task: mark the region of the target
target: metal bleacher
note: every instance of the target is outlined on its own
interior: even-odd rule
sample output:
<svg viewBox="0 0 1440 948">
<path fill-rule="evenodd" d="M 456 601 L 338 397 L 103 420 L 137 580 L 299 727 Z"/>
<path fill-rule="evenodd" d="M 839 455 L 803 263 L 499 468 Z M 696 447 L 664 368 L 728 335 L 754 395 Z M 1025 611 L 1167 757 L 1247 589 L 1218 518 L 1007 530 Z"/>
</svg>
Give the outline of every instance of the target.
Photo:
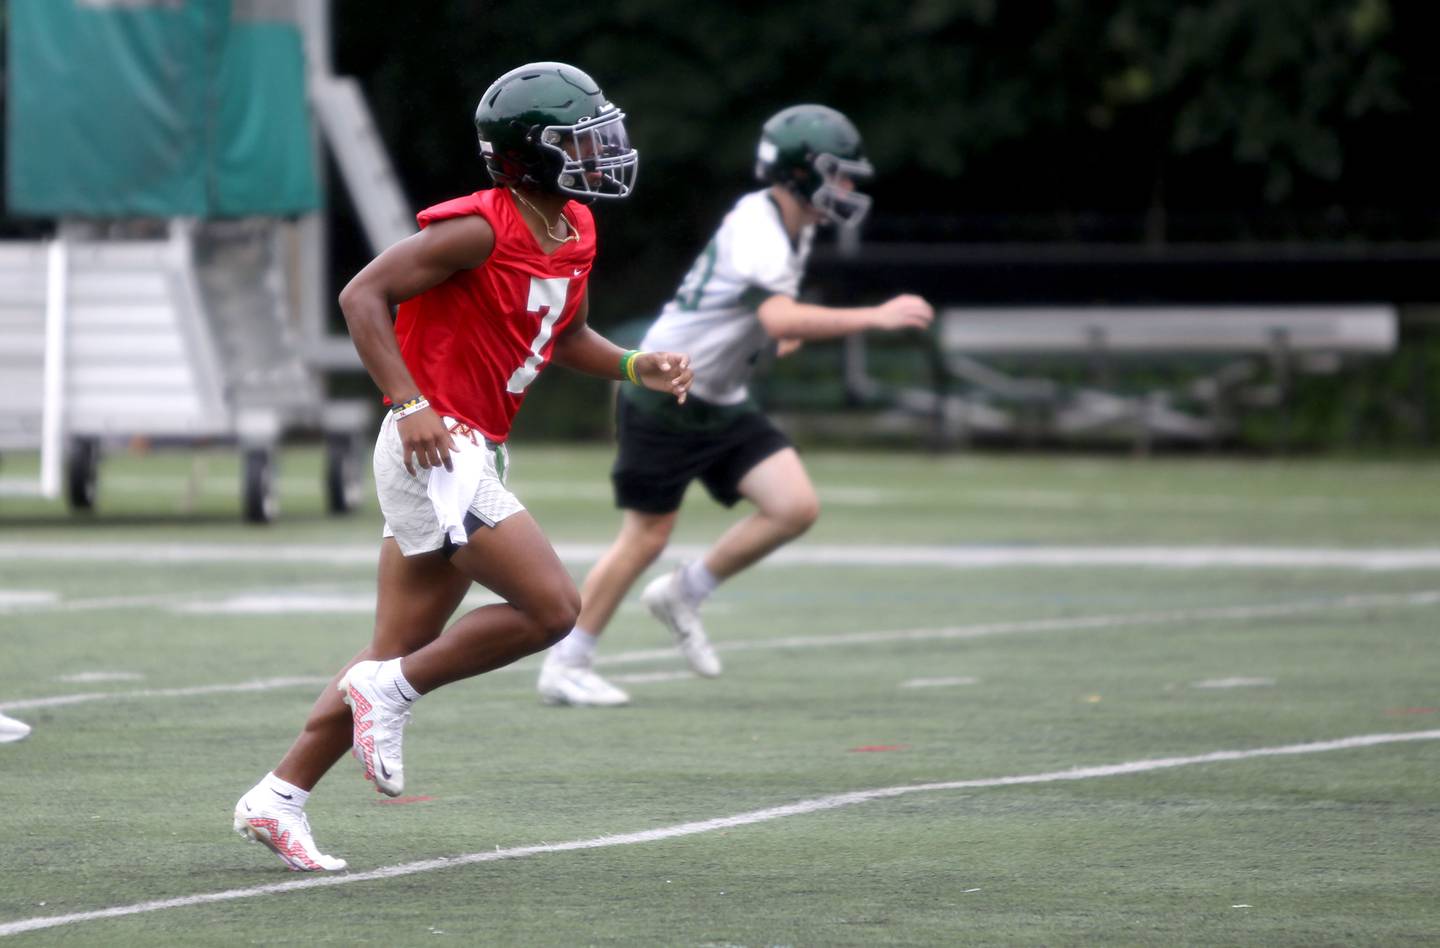
<svg viewBox="0 0 1440 948">
<path fill-rule="evenodd" d="M 242 513 L 247 520 L 265 522 L 276 516 L 275 455 L 284 431 L 298 428 L 323 434 L 326 448 L 325 495 L 331 512 L 349 511 L 361 500 L 362 439 L 375 403 L 327 400 L 323 372 L 361 369 L 349 336 L 327 332 L 331 304 L 324 278 L 327 263 L 322 213 L 310 212 L 291 220 L 278 216 L 127 218 L 59 218 L 49 240 L 0 242 L 0 398 L 8 408 L 0 416 L 0 453 L 40 450 L 39 479 L 0 478 L 0 492 L 65 495 L 73 508 L 90 509 L 96 500 L 99 463 L 105 443 L 212 441 L 238 445 L 242 453 Z M 270 12 L 294 18 L 305 45 L 305 91 L 317 131 L 312 148 L 328 144 L 373 251 L 378 251 L 416 230 L 412 215 L 357 82 L 331 72 L 329 4 L 285 1 Z"/>
<path fill-rule="evenodd" d="M 846 390 L 857 403 L 888 403 L 892 410 L 925 421 L 934 442 L 942 446 L 984 436 L 1025 439 L 1126 440 L 1142 451 L 1156 441 L 1212 443 L 1235 433 L 1246 411 L 1261 408 L 1283 412 L 1296 374 L 1337 371 L 1347 360 L 1391 354 L 1397 346 L 1398 316 L 1393 305 L 1349 304 L 1342 305 L 955 307 L 942 310 L 930 338 L 931 379 L 891 386 L 877 379 L 865 338 L 855 336 L 846 342 Z M 1149 378 L 1139 386 L 1127 381 L 1130 369 L 1144 367 Z"/>
</svg>

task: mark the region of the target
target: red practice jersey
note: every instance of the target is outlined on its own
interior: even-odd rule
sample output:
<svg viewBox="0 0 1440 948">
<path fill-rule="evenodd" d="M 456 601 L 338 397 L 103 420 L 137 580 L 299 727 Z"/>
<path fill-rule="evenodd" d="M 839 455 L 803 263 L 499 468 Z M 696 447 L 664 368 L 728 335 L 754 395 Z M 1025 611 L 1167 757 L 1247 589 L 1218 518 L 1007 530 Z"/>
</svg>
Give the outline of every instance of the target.
<svg viewBox="0 0 1440 948">
<path fill-rule="evenodd" d="M 394 330 L 407 367 L 436 413 L 457 419 L 495 442 L 503 442 L 528 388 L 548 362 L 556 339 L 574 318 L 583 300 L 595 253 L 594 221 L 588 208 L 571 200 L 563 211 L 578 237 L 547 255 L 540 248 L 507 189 L 497 188 L 446 201 L 416 215 L 421 228 L 441 220 L 479 214 L 489 222 L 495 233 L 494 250 L 481 266 L 457 272 L 441 283 L 400 304 Z"/>
</svg>

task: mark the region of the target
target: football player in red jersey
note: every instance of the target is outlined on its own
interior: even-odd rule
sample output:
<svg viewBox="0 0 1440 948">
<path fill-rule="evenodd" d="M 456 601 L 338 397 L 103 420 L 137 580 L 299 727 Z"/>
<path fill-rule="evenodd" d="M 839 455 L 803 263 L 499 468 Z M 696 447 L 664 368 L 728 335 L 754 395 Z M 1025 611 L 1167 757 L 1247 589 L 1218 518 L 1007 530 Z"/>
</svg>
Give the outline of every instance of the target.
<svg viewBox="0 0 1440 948">
<path fill-rule="evenodd" d="M 684 400 L 692 377 L 687 357 L 678 353 L 623 351 L 586 326 L 589 275 L 596 251 L 590 200 L 625 198 L 633 188 L 638 156 L 627 140 L 623 113 L 606 100 L 590 76 L 566 64 L 537 62 L 506 73 L 486 91 L 474 115 L 482 154 L 496 187 L 430 207 L 418 216 L 421 232 L 388 248 L 350 281 L 339 300 L 361 360 L 392 406 L 381 426 L 374 457 L 377 494 L 386 521 L 379 562 L 376 618 L 373 639 L 322 693 L 296 741 L 277 766 L 238 801 L 234 829 L 270 847 L 292 870 L 343 870 L 345 861 L 323 854 L 315 844 L 303 808 L 310 791 L 335 762 L 351 749 L 378 790 L 394 797 L 403 791 L 402 732 L 416 700 L 439 686 L 484 673 L 546 648 L 571 630 L 581 603 L 575 585 L 533 518 L 506 487 L 508 431 L 528 388 L 549 362 L 602 378 L 619 379 Z M 506 600 L 469 611 L 445 627 L 474 582 Z"/>
</svg>

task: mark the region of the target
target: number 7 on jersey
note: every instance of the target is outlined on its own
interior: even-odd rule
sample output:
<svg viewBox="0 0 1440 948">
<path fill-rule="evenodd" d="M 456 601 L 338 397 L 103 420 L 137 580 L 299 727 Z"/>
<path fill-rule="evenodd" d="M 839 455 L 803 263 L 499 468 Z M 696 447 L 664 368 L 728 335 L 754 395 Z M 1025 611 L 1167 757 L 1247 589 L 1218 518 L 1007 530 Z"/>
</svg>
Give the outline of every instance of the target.
<svg viewBox="0 0 1440 948">
<path fill-rule="evenodd" d="M 568 292 L 570 277 L 544 278 L 532 277 L 527 304 L 527 312 L 540 317 L 538 332 L 530 344 L 530 354 L 523 364 L 513 372 L 507 383 L 507 392 L 514 394 L 522 394 L 536 378 L 545 360 L 541 353 L 551 337 L 555 323 L 562 315 Z"/>
</svg>

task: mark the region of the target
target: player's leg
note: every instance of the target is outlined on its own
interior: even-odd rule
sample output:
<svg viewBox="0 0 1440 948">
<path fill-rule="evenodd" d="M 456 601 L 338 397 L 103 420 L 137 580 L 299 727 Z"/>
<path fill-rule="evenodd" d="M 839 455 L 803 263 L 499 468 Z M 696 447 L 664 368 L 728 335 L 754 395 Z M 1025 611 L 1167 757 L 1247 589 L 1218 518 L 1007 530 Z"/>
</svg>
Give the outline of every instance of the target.
<svg viewBox="0 0 1440 948">
<path fill-rule="evenodd" d="M 533 517 L 523 510 L 492 527 L 480 526 L 452 556 L 451 565 L 470 579 L 500 595 L 506 603 L 480 607 L 460 617 L 436 639 L 408 656 L 400 663 L 405 677 L 421 695 L 438 687 L 493 670 L 549 647 L 573 627 L 581 605 L 577 587 Z"/>
<path fill-rule="evenodd" d="M 629 703 L 628 694 L 606 681 L 593 670 L 593 658 L 597 641 L 635 581 L 664 551 L 678 516 L 678 512 L 653 513 L 624 509 L 619 535 L 586 576 L 581 591 L 582 607 L 574 629 L 548 653 L 537 684 L 537 689 L 545 703 L 585 707 L 611 707 Z"/>
<path fill-rule="evenodd" d="M 548 653 L 536 687 L 543 700 L 548 704 L 586 706 L 617 706 L 629 703 L 629 695 L 594 673 L 593 662 L 598 640 L 633 583 L 663 552 L 676 522 L 678 510 L 689 484 L 710 462 L 711 442 L 693 431 L 677 428 L 622 396 L 617 399 L 616 425 L 618 450 L 611 474 L 616 504 L 623 512 L 622 526 L 614 542 L 587 575 L 582 588 L 582 611 L 574 629 Z"/>
<path fill-rule="evenodd" d="M 729 447 L 700 477 L 715 499 L 730 506 L 743 497 L 755 505 L 755 511 L 731 527 L 703 557 L 649 583 L 641 597 L 653 615 L 670 629 L 683 655 L 698 674 L 714 678 L 722 669 L 699 615 L 700 606 L 719 583 L 806 531 L 818 515 L 818 498 L 801 461 L 786 437 L 763 416 L 754 412 L 723 435 Z"/>
<path fill-rule="evenodd" d="M 335 686 L 351 667 L 361 661 L 392 659 L 408 655 L 437 638 L 471 586 L 470 579 L 452 567 L 440 550 L 405 557 L 393 537 L 383 540 L 378 573 L 376 619 L 372 643 L 356 655 L 321 692 L 299 737 L 274 771 L 277 776 L 307 791 L 352 747 L 352 715 Z"/>
<path fill-rule="evenodd" d="M 314 842 L 304 809 L 309 793 L 327 771 L 353 746 L 352 715 L 334 686 L 359 661 L 394 658 L 408 653 L 436 638 L 470 586 L 470 580 L 453 569 L 439 552 L 404 557 L 393 538 L 382 542 L 378 579 L 376 622 L 372 642 L 350 661 L 321 692 L 302 730 L 278 766 L 240 799 L 235 808 L 234 827 L 240 834 L 268 846 L 294 871 L 343 870 L 345 862 L 322 853 Z"/>
<path fill-rule="evenodd" d="M 792 448 L 786 448 L 766 458 L 745 474 L 738 484 L 739 492 L 755 506 L 755 511 L 732 526 L 707 552 L 702 562 L 717 581 L 725 580 L 758 561 L 779 547 L 805 533 L 819 517 L 819 501 L 815 489 L 797 452 Z"/>
<path fill-rule="evenodd" d="M 657 514 L 634 510 L 624 510 L 621 527 L 616 539 L 587 574 L 581 590 L 582 608 L 577 626 L 599 636 L 607 626 L 617 608 L 633 584 L 659 557 L 666 547 L 678 518 L 678 511 Z"/>
<path fill-rule="evenodd" d="M 468 540 L 453 548 L 449 565 L 456 573 L 499 594 L 506 602 L 477 608 L 456 619 L 442 634 L 400 659 L 356 662 L 336 686 L 351 709 L 353 752 L 378 791 L 397 797 L 404 790 L 403 733 L 418 699 L 441 686 L 499 668 L 522 657 L 543 650 L 570 630 L 579 611 L 579 595 L 573 582 L 533 518 L 505 491 L 504 515 L 467 516 Z"/>
</svg>

